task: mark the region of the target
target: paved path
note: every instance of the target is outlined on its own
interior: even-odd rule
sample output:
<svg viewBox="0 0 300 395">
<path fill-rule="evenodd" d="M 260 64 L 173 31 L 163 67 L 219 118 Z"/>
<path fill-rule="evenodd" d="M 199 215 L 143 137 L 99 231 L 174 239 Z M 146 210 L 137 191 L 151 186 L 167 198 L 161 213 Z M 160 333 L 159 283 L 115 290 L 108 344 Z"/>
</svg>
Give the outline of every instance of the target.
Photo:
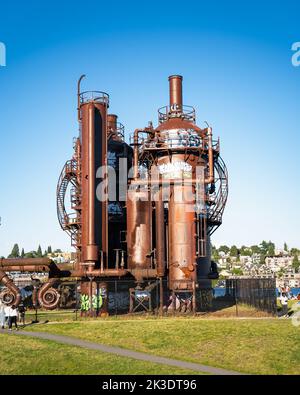
<svg viewBox="0 0 300 395">
<path fill-rule="evenodd" d="M 70 337 L 43 332 L 16 331 L 10 332 L 5 330 L 0 333 L 16 335 L 20 335 L 54 341 L 60 343 L 82 347 L 88 349 L 95 350 L 124 357 L 166 365 L 173 366 L 184 369 L 192 370 L 198 372 L 219 375 L 238 375 L 243 374 L 236 372 L 195 363 L 172 359 L 129 350 L 118 347 L 101 344 Z"/>
</svg>

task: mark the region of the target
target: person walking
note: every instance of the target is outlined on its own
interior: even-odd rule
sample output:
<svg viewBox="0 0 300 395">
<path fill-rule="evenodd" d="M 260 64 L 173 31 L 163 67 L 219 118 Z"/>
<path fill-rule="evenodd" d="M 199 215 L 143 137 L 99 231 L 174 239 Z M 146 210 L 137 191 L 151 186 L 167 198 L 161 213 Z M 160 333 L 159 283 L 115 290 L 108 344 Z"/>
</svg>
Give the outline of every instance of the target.
<svg viewBox="0 0 300 395">
<path fill-rule="evenodd" d="M 280 302 L 282 307 L 282 316 L 287 317 L 288 313 L 288 298 L 286 294 L 286 293 L 283 292 L 280 298 Z"/>
<path fill-rule="evenodd" d="M 4 329 L 5 327 L 5 306 L 2 302 L 1 300 L 0 302 L 0 323 L 1 329 Z"/>
<path fill-rule="evenodd" d="M 11 332 L 12 328 L 13 323 L 14 324 L 17 331 L 18 329 L 17 320 L 18 314 L 18 310 L 15 305 L 13 305 L 10 307 L 9 314 L 9 329 Z"/>
</svg>

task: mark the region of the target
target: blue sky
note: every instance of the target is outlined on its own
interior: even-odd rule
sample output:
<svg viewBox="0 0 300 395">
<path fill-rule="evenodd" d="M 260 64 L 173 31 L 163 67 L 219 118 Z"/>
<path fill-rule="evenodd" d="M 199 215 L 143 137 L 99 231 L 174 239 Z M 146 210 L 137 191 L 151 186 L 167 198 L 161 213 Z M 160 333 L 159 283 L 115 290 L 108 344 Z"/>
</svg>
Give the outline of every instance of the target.
<svg viewBox="0 0 300 395">
<path fill-rule="evenodd" d="M 88 75 L 82 87 L 109 92 L 111 100 L 110 111 L 118 114 L 128 134 L 138 127 L 144 127 L 149 120 L 157 121 L 157 108 L 168 103 L 168 75 L 181 73 L 184 77 L 184 103 L 196 107 L 198 126 L 207 121 L 213 126 L 215 135 L 221 138 L 222 155 L 228 167 L 230 178 L 230 195 L 222 227 L 213 235 L 214 244 L 255 244 L 264 239 L 271 239 L 280 246 L 286 241 L 291 246 L 300 246 L 299 230 L 300 212 L 298 205 L 300 193 L 299 179 L 300 149 L 299 124 L 300 69 L 291 65 L 292 43 L 300 40 L 299 16 L 300 6 L 298 1 L 264 2 L 260 1 L 242 2 L 223 1 L 157 2 L 103 2 L 91 0 L 85 3 L 81 1 L 40 2 L 34 1 L 0 4 L 0 41 L 5 43 L 7 50 L 7 67 L 0 67 L 0 213 L 3 221 L 0 230 L 0 255 L 7 255 L 16 241 L 27 250 L 36 249 L 39 242 L 44 249 L 49 243 L 57 248 L 70 249 L 69 239 L 59 227 L 56 216 L 56 183 L 63 164 L 72 155 L 72 138 L 77 135 L 76 110 L 76 81 L 83 72 Z"/>
</svg>

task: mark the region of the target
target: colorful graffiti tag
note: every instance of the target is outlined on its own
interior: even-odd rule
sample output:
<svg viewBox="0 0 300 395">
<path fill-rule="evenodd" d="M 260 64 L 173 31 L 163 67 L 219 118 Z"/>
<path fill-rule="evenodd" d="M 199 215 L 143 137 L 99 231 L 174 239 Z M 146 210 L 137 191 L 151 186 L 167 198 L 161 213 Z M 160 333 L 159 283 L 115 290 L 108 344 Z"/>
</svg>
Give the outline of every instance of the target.
<svg viewBox="0 0 300 395">
<path fill-rule="evenodd" d="M 100 289 L 99 292 L 98 296 L 94 294 L 92 297 L 92 309 L 97 310 L 101 309 L 101 308 L 103 305 L 103 300 L 106 296 L 106 293 L 104 289 Z M 91 308 L 91 303 L 90 296 L 87 294 L 81 294 L 80 299 L 80 309 L 83 311 L 89 311 Z"/>
</svg>

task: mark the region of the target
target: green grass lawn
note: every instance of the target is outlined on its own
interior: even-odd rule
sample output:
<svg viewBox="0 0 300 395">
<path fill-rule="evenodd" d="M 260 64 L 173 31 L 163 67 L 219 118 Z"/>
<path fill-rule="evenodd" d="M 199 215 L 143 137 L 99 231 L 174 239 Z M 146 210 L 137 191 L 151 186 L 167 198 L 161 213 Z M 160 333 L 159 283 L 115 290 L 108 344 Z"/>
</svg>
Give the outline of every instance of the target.
<svg viewBox="0 0 300 395">
<path fill-rule="evenodd" d="M 101 343 L 183 360 L 199 363 L 247 373 L 262 374 L 300 374 L 300 327 L 293 326 L 291 320 L 267 319 L 249 319 L 245 320 L 231 319 L 175 318 L 155 318 L 151 319 L 135 318 L 126 316 L 128 318 L 107 318 L 96 321 L 61 323 L 28 326 L 28 330 L 44 331 L 76 337 Z"/>
<path fill-rule="evenodd" d="M 0 374 L 21 375 L 64 374 L 62 375 L 79 374 L 164 374 L 199 374 L 192 371 L 162 365 L 148 362 L 138 361 L 130 358 L 120 357 L 96 351 L 83 349 L 78 347 L 59 344 L 51 341 L 30 338 L 12 335 L 0 334 Z"/>
</svg>

